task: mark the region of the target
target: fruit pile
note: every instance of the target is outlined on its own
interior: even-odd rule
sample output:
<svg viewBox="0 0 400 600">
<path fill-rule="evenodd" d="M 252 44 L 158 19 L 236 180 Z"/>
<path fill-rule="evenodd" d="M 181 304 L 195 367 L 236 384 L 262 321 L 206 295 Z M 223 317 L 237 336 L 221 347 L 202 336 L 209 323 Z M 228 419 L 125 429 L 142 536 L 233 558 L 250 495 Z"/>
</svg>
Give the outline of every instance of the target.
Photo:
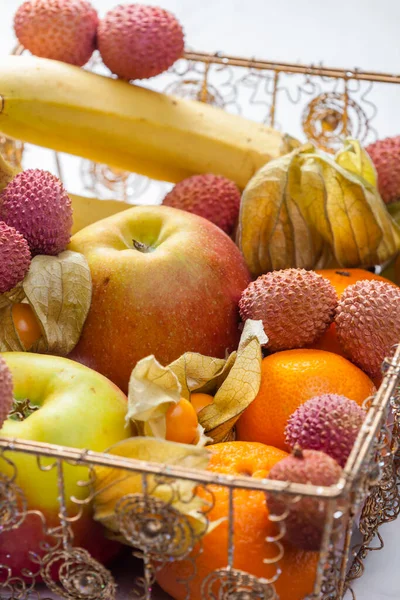
<svg viewBox="0 0 400 600">
<path fill-rule="evenodd" d="M 396 257 L 400 250 L 400 228 L 394 215 L 397 201 L 398 140 L 378 142 L 366 152 L 352 139 L 331 159 L 309 145 L 299 147 L 293 139 L 196 101 L 185 101 L 81 70 L 96 48 L 113 74 L 124 80 L 150 78 L 170 67 L 184 52 L 183 30 L 176 18 L 163 9 L 134 4 L 117 6 L 101 20 L 85 0 L 30 0 L 21 5 L 15 17 L 15 31 L 23 47 L 40 58 L 14 57 L 0 72 L 0 94 L 6 99 L 0 117 L 0 132 L 94 159 L 106 157 L 120 168 L 132 168 L 177 183 L 158 206 L 129 207 L 71 196 L 55 176 L 39 169 L 17 172 L 0 159 L 0 425 L 2 438 L 22 438 L 231 475 L 328 487 L 339 482 L 365 418 L 365 402 L 381 384 L 381 364 L 400 340 L 400 286 L 371 269 Z M 275 585 L 281 600 L 300 600 L 312 592 L 326 514 L 324 503 L 305 496 L 290 504 L 285 494 L 242 489 L 234 491 L 234 567 L 267 580 L 276 575 L 276 540 L 283 546 L 282 571 Z M 202 581 L 216 569 L 226 567 L 229 535 L 227 487 L 210 485 L 215 501 L 206 519 L 206 493 L 186 480 L 160 487 L 148 476 L 153 495 L 185 514 L 202 543 L 191 550 L 188 561 L 169 560 L 157 572 L 157 581 L 174 598 L 202 599 Z M 94 501 L 71 526 L 75 542 L 105 564 L 119 552 L 122 538 L 116 507 L 124 495 L 143 492 L 142 477 L 134 472 L 122 477 L 111 468 L 97 468 Z M 42 512 L 50 528 L 60 523 L 54 471 L 37 472 L 33 456 L 12 455 L 29 509 Z M 13 530 L 1 532 L 0 563 L 12 567 L 13 577 L 33 568 L 30 557 L 41 553 L 48 538 L 33 512 L 22 521 L 18 537 Z M 85 499 L 82 467 L 64 467 L 66 512 L 77 510 L 73 502 Z M 1 463 L 1 475 L 13 476 L 11 465 Z M 285 515 L 284 537 L 278 522 Z M 53 125 L 63 123 L 62 136 Z M 104 527 L 114 540 L 105 539 Z"/>
</svg>

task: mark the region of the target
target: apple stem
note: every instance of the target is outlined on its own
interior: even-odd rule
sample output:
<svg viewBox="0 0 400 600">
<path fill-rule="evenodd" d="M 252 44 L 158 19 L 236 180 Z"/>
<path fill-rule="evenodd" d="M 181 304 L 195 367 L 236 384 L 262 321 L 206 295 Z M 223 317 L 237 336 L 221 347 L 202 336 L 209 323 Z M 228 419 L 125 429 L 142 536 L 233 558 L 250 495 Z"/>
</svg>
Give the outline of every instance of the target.
<svg viewBox="0 0 400 600">
<path fill-rule="evenodd" d="M 132 241 L 134 249 L 135 249 L 143 253 L 146 253 L 151 251 L 151 247 L 137 240 L 133 239 Z"/>
<path fill-rule="evenodd" d="M 22 400 L 18 400 L 14 398 L 13 407 L 9 413 L 8 418 L 20 421 L 24 420 L 28 417 L 34 412 L 39 409 L 39 407 L 31 404 L 28 398 Z"/>
<path fill-rule="evenodd" d="M 303 451 L 300 445 L 296 443 L 292 450 L 292 456 L 294 456 L 296 458 L 303 459 L 304 457 Z"/>
</svg>

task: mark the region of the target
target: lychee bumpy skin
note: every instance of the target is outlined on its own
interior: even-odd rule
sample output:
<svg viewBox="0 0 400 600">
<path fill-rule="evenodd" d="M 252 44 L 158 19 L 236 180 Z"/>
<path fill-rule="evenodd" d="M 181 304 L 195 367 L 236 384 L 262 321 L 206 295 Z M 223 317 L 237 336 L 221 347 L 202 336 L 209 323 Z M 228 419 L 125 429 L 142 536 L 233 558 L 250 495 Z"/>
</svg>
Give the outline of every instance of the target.
<svg viewBox="0 0 400 600">
<path fill-rule="evenodd" d="M 383 200 L 387 204 L 400 200 L 400 136 L 396 136 L 376 141 L 365 148 L 373 162 L 377 172 L 378 180 L 378 188 Z"/>
<path fill-rule="evenodd" d="M 0 294 L 10 291 L 14 287 L 23 280 L 29 268 L 31 260 L 31 255 L 28 244 L 24 237 L 14 228 L 0 220 Z"/>
<path fill-rule="evenodd" d="M 321 500 L 310 497 L 305 497 L 293 501 L 293 497 L 277 493 L 267 493 L 267 501 L 269 512 L 273 515 L 281 515 L 288 511 L 285 519 L 286 533 L 286 539 L 295 546 L 305 550 L 315 551 L 320 549 L 326 516 L 326 505 L 322 504 Z M 335 460 L 323 452 L 312 450 L 303 450 L 299 447 L 295 447 L 291 455 L 287 456 L 273 466 L 268 476 L 271 480 L 283 481 L 321 486 L 331 486 L 338 482 L 342 472 L 341 468 Z"/>
<path fill-rule="evenodd" d="M 362 280 L 346 288 L 339 301 L 335 318 L 337 338 L 351 360 L 363 370 L 372 378 L 380 377 L 383 360 L 392 353 L 394 345 L 399 343 L 400 337 L 400 288 L 389 283 L 373 280 Z"/>
<path fill-rule="evenodd" d="M 175 16 L 168 11 L 158 7 L 135 4 L 121 5 L 109 11 L 99 23 L 97 35 L 98 47 L 103 61 L 110 71 L 125 80 L 144 79 L 150 78 L 164 72 L 170 67 L 182 56 L 184 48 L 184 36 L 182 28 Z"/>
<path fill-rule="evenodd" d="M 289 418 L 285 431 L 287 445 L 292 448 L 298 445 L 302 448 L 323 451 L 337 461 L 340 466 L 344 467 L 365 417 L 365 411 L 354 401 L 344 396 L 336 394 L 324 394 L 310 399 L 300 406 Z"/>
<path fill-rule="evenodd" d="M 49 172 L 38 169 L 29 169 L 16 175 L 0 195 L 0 219 L 20 232 L 26 239 L 32 254 L 56 255 L 65 250 L 70 240 L 73 221 L 71 201 L 60 180 Z"/>
<path fill-rule="evenodd" d="M 86 0 L 29 0 L 21 5 L 16 12 L 14 19 L 14 30 L 20 43 L 33 54 L 39 57 L 61 61 L 77 66 L 83 66 L 89 61 L 96 47 L 96 35 L 98 23 L 97 11 Z"/>
<path fill-rule="evenodd" d="M 315 272 L 302 269 L 289 268 L 264 274 L 250 284 L 243 293 L 239 303 L 241 319 L 263 320 L 265 332 L 269 339 L 266 348 L 272 351 L 276 351 L 303 347 L 312 343 L 323 334 L 333 320 L 337 303 L 337 296 L 334 288 L 328 280 Z"/>
<path fill-rule="evenodd" d="M 241 196 L 240 191 L 234 182 L 224 177 L 211 174 L 205 174 L 201 175 L 197 175 L 187 178 L 176 184 L 172 190 L 165 197 L 162 204 L 184 210 L 205 218 L 212 222 L 219 227 L 229 235 L 232 233 L 238 218 Z"/>
</svg>

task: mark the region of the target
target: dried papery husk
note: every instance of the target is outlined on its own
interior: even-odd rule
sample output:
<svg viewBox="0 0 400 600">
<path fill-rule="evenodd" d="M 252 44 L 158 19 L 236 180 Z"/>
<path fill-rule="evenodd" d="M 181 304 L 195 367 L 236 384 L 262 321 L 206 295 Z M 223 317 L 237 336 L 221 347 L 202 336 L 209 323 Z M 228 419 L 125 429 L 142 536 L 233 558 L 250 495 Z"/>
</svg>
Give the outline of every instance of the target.
<svg viewBox="0 0 400 600">
<path fill-rule="evenodd" d="M 19 337 L 15 327 L 12 315 L 12 307 L 14 303 L 18 303 L 24 301 L 25 295 L 22 284 L 18 284 L 16 287 L 9 291 L 0 295 L 0 352 L 15 351 L 24 351 L 24 347 Z"/>
<path fill-rule="evenodd" d="M 49 353 L 67 357 L 78 341 L 90 307 L 92 290 L 91 276 L 89 267 L 85 257 L 77 252 L 66 251 L 56 256 L 49 256 L 39 255 L 33 258 L 28 272 L 22 283 L 8 293 L 0 295 L 0 351 L 24 351 L 25 349 L 18 335 L 12 316 L 12 307 L 14 303 L 26 302 L 30 305 L 38 321 L 42 334 L 29 351 L 40 353 Z"/>
<path fill-rule="evenodd" d="M 394 202 L 388 205 L 387 204 L 387 209 L 392 218 L 395 220 L 398 225 L 400 225 L 400 201 L 396 202 Z"/>
<path fill-rule="evenodd" d="M 132 372 L 129 385 L 128 400 L 129 404 L 127 418 L 133 422 L 139 435 L 148 435 L 165 439 L 166 431 L 166 414 L 171 405 L 178 402 L 182 397 L 190 401 L 190 395 L 194 392 L 203 392 L 214 396 L 213 402 L 201 410 L 198 415 L 200 426 L 196 443 L 200 445 L 225 441 L 231 438 L 234 426 L 240 415 L 254 399 L 258 392 L 261 380 L 261 362 L 262 358 L 261 345 L 268 342 L 261 321 L 247 320 L 243 330 L 238 350 L 232 353 L 225 360 L 188 352 L 172 363 L 164 367 L 152 356 L 147 357 L 138 362 Z"/>
<path fill-rule="evenodd" d="M 334 158 L 336 163 L 343 168 L 361 177 L 373 187 L 377 187 L 377 172 L 373 162 L 367 152 L 362 147 L 358 141 L 351 139 L 347 139 L 342 148 L 336 153 Z"/>
<path fill-rule="evenodd" d="M 393 257 L 400 249 L 400 228 L 388 212 L 377 190 L 375 170 L 367 154 L 355 140 L 348 140 L 342 150 L 333 158 L 316 149 L 312 144 L 305 145 L 284 156 L 270 162 L 257 172 L 243 192 L 239 218 L 237 242 L 254 277 L 272 270 L 293 267 L 311 269 L 332 267 L 368 267 L 381 264 Z"/>
</svg>

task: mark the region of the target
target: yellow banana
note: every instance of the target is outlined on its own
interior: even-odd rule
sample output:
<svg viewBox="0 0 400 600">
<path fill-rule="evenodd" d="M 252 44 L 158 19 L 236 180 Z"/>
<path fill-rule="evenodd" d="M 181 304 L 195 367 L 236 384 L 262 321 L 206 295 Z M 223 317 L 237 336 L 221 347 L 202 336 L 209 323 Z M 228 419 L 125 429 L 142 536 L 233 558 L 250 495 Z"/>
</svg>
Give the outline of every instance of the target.
<svg viewBox="0 0 400 600">
<path fill-rule="evenodd" d="M 96 198 L 91 198 L 70 194 L 69 195 L 72 203 L 73 213 L 73 221 L 72 234 L 74 234 L 90 224 L 132 207 L 133 205 L 122 201 L 112 200 L 100 200 Z"/>
<path fill-rule="evenodd" d="M 24 55 L 4 57 L 0 63 L 0 131 L 10 137 L 37 145 L 80 156 L 118 168 L 143 174 L 155 179 L 176 182 L 194 173 L 210 172 L 226 176 L 243 188 L 255 172 L 268 161 L 291 150 L 294 140 L 266 126 L 200 102 L 173 97 L 122 81 L 91 73 L 83 69 L 55 61 Z"/>
</svg>

